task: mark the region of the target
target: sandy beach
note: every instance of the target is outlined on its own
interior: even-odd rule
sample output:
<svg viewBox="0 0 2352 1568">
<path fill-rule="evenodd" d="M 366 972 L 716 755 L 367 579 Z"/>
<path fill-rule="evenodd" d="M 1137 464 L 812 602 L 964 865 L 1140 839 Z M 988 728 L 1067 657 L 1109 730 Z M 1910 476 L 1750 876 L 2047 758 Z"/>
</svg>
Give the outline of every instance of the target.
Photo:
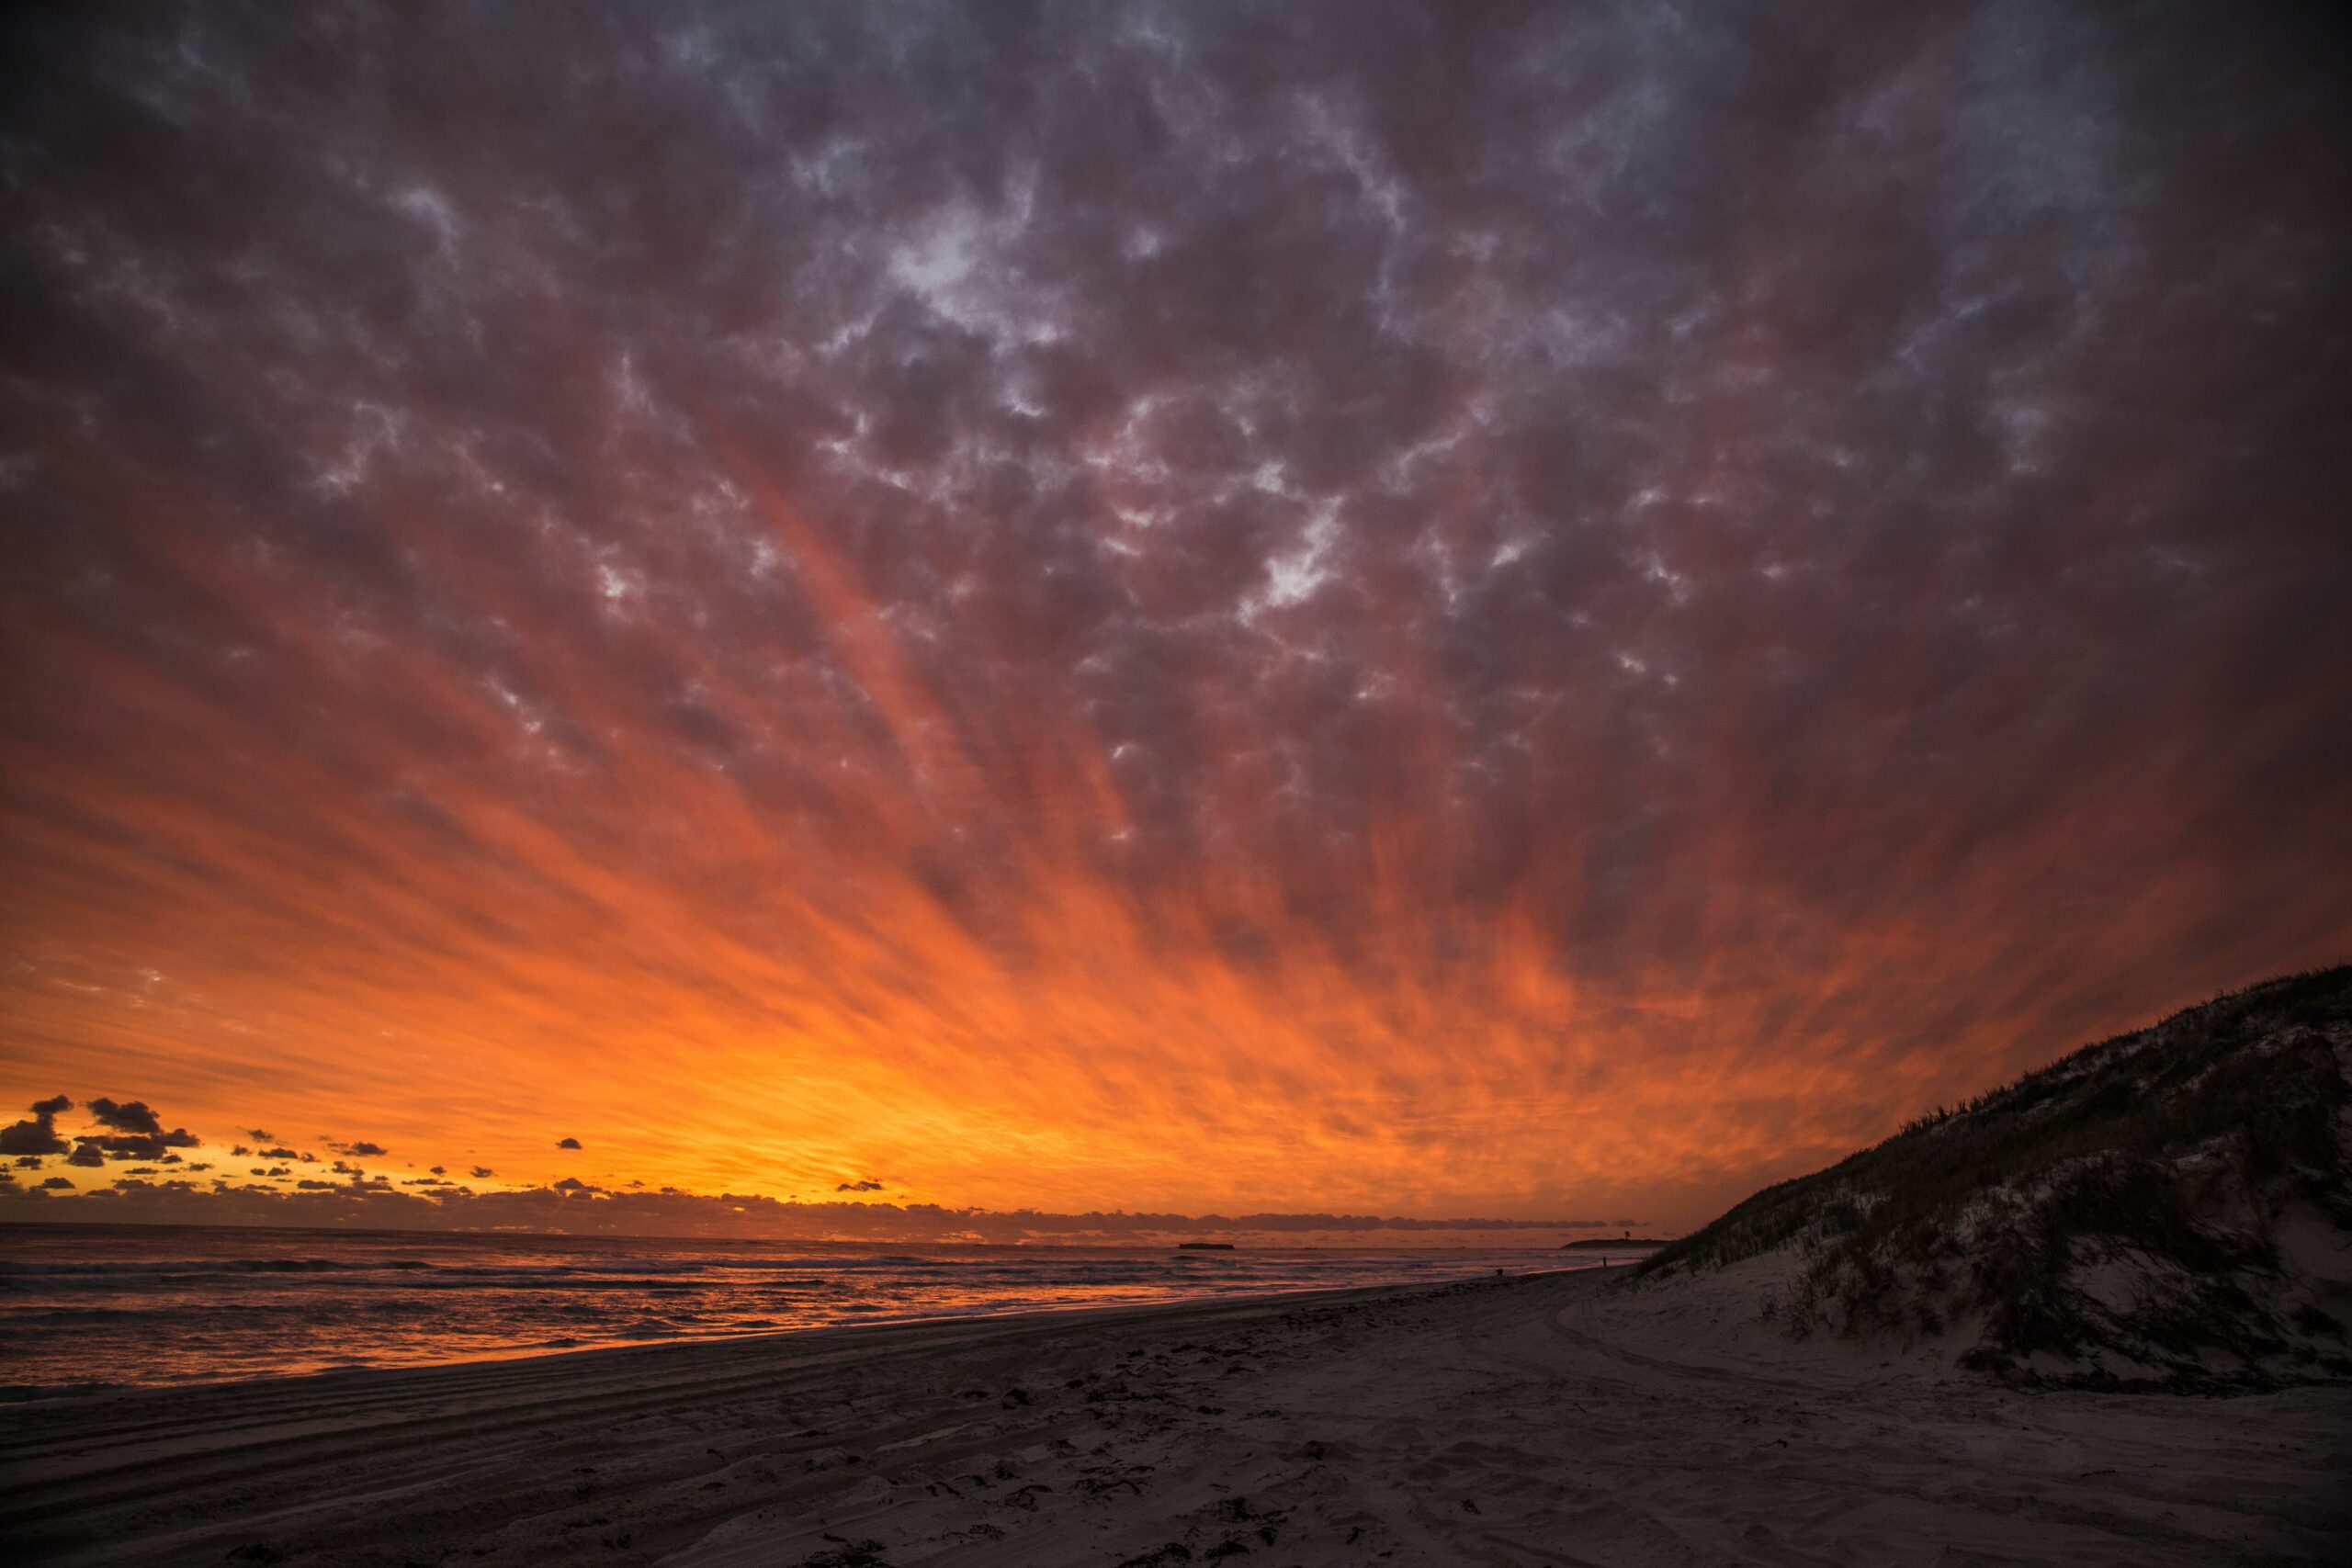
<svg viewBox="0 0 2352 1568">
<path fill-rule="evenodd" d="M 1951 1371 L 1932 1347 L 1900 1355 L 1833 1341 L 1793 1342 L 1754 1321 L 1762 1279 L 1754 1265 L 1675 1286 L 1640 1288 L 1614 1270 L 1222 1303 L 888 1325 L 429 1369 L 83 1396 L 17 1406 L 0 1453 L 11 1561 L 49 1563 L 825 1565 L 1283 1563 L 2169 1563 L 2342 1562 L 2352 1540 L 2352 1388 L 2336 1385 L 2224 1399 L 2014 1392 Z"/>
</svg>

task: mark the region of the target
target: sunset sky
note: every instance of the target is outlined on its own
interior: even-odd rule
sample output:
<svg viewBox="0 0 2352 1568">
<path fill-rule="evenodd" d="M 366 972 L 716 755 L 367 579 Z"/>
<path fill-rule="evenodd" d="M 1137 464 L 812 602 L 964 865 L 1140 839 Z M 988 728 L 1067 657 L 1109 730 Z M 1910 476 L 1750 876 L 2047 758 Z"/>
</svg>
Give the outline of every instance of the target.
<svg viewBox="0 0 2352 1568">
<path fill-rule="evenodd" d="M 0 1216 L 270 1213 L 552 1184 L 847 1203 L 1582 1220 L 1676 1227 L 2093 1038 L 2265 975 L 2352 957 L 2352 119 L 2344 38 L 2294 7 L 2033 4 L 2021 5 L 165 6 L 13 15 L 0 56 L 0 1126 L 17 1119 Z"/>
</svg>

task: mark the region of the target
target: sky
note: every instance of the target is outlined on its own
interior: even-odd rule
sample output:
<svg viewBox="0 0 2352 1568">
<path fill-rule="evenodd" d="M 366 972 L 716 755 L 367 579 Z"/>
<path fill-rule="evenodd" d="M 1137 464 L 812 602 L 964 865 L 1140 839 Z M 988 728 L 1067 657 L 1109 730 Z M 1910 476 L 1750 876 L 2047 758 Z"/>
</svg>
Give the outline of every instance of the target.
<svg viewBox="0 0 2352 1568">
<path fill-rule="evenodd" d="M 2352 955 L 2352 54 L 2315 8 L 2050 4 L 1348 5 L 22 7 L 0 58 L 0 1084 L 3 1216 L 523 1215 L 880 1234 L 989 1213 L 1348 1215 L 1679 1227 L 2081 1044 L 2245 982 Z"/>
</svg>

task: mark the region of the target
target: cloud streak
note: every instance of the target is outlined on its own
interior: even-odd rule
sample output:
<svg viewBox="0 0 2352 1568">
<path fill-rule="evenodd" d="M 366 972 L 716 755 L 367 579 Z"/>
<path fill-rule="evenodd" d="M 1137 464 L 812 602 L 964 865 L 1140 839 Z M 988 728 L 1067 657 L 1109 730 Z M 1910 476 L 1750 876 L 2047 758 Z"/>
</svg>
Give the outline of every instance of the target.
<svg viewBox="0 0 2352 1568">
<path fill-rule="evenodd" d="M 1684 1219 L 2109 1028 L 2352 945 L 2352 555 L 2343 538 L 2352 150 L 2331 41 L 2270 18 L 1973 4 L 1925 14 L 1390 7 L 568 7 L 557 19 L 356 6 L 294 18 L 205 10 L 21 18 L 6 130 L 6 1088 L 137 1081 L 202 1125 L 351 1126 L 418 1158 L 551 1180 L 548 1123 L 579 1129 L 584 1180 L 815 1197 L 862 1168 L 948 1207 L 1254 1207 L 1532 1214 L 1635 1208 Z"/>
</svg>

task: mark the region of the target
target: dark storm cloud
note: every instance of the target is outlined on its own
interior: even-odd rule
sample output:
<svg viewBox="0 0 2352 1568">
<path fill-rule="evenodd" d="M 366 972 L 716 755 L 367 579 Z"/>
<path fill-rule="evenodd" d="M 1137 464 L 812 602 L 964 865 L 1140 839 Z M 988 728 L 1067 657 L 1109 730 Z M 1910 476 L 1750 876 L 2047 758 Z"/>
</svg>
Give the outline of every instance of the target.
<svg viewBox="0 0 2352 1568">
<path fill-rule="evenodd" d="M 616 1118 L 740 1078 L 585 1035 L 677 1017 L 864 1061 L 1012 1125 L 1092 1127 L 1102 1169 L 1254 1130 L 1267 1153 L 1455 1172 L 1534 1201 L 1563 1138 L 1547 1115 L 1495 1130 L 1534 1084 L 1565 1104 L 1614 1104 L 1690 1160 L 1820 1147 L 2175 999 L 2339 955 L 2352 934 L 2352 138 L 2334 36 L 2281 8 L 2013 5 L 232 7 L 19 17 L 4 148 L 10 705 L 5 800 L 45 1039 L 127 1028 L 187 973 L 206 1052 L 246 1051 L 252 1017 L 418 1038 L 511 1008 L 515 1055 L 421 1055 L 419 1096 L 607 1082 Z M 971 1180 L 1005 1168 L 986 1131 L 927 1144 Z M 1155 975 L 1203 1011 L 1182 1031 L 1140 1002 Z"/>
</svg>

